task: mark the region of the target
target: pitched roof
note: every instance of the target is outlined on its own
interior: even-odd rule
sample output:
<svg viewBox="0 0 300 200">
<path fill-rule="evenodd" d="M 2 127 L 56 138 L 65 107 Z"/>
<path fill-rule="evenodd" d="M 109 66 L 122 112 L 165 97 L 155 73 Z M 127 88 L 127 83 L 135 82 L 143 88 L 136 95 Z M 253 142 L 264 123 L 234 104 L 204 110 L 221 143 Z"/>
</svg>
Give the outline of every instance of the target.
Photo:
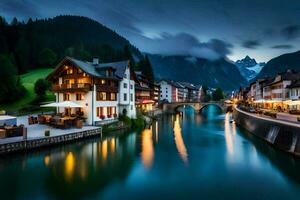
<svg viewBox="0 0 300 200">
<path fill-rule="evenodd" d="M 101 63 L 95 67 L 98 69 L 109 67 L 111 67 L 116 70 L 115 73 L 116 76 L 120 78 L 124 78 L 125 74 L 125 71 L 126 69 L 129 65 L 129 60 L 125 60 L 125 61 L 114 62 L 110 63 Z"/>
<path fill-rule="evenodd" d="M 121 79 L 124 77 L 125 73 L 126 67 L 129 66 L 129 62 L 128 60 L 124 61 L 108 63 L 104 63 L 96 64 L 96 65 L 91 62 L 84 61 L 80 60 L 70 57 L 65 57 L 57 66 L 56 68 L 47 78 L 54 74 L 56 70 L 60 67 L 63 62 L 68 61 L 69 61 L 75 65 L 83 71 L 88 74 L 92 76 L 98 77 L 107 78 L 107 77 L 104 71 L 109 68 L 113 69 L 115 72 L 113 77 L 109 77 L 112 78 Z"/>
</svg>

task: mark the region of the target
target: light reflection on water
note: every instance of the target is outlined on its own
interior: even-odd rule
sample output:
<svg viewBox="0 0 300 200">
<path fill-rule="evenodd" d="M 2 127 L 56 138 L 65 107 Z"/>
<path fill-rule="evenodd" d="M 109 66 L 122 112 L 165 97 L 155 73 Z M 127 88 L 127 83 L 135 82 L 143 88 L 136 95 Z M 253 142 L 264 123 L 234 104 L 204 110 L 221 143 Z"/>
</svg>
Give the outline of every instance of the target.
<svg viewBox="0 0 300 200">
<path fill-rule="evenodd" d="M 185 164 L 188 164 L 188 155 L 186 147 L 183 140 L 181 127 L 180 126 L 180 114 L 176 114 L 176 118 L 174 122 L 174 126 L 173 130 L 174 134 L 174 138 L 177 150 L 182 160 Z"/>
<path fill-rule="evenodd" d="M 200 115 L 189 109 L 184 110 L 182 114 L 164 116 L 149 128 L 141 131 L 132 131 L 125 133 L 108 134 L 101 138 L 95 138 L 66 145 L 31 153 L 0 158 L 0 185 L 1 199 L 107 199 L 159 199 L 163 197 L 167 199 L 239 199 L 245 196 L 252 199 L 297 199 L 300 194 L 300 165 L 299 161 L 267 145 L 230 122 L 231 118 L 230 114 L 220 115 L 214 107 L 207 107 Z"/>
<path fill-rule="evenodd" d="M 144 129 L 142 133 L 142 150 L 141 154 L 143 165 L 144 163 L 145 168 L 149 169 L 152 167 L 154 156 L 153 138 L 152 137 L 152 127 L 149 129 Z"/>
<path fill-rule="evenodd" d="M 233 137 L 232 132 L 233 134 L 232 128 L 233 128 L 230 123 L 230 113 L 226 113 L 224 122 L 225 126 L 224 124 L 225 129 L 224 130 L 225 134 L 225 138 L 227 150 L 229 154 L 229 155 L 231 159 L 234 155 L 234 150 Z"/>
</svg>

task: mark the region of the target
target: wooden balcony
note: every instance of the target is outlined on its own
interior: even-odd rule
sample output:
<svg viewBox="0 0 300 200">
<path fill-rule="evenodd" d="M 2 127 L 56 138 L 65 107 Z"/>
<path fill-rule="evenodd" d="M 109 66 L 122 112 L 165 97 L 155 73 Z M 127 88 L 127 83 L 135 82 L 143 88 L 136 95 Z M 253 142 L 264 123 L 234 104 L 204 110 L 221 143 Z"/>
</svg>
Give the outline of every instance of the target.
<svg viewBox="0 0 300 200">
<path fill-rule="evenodd" d="M 116 85 L 113 86 L 105 84 L 104 85 L 100 84 L 97 84 L 96 87 L 96 91 L 101 92 L 111 92 L 118 93 L 118 86 Z"/>
<path fill-rule="evenodd" d="M 91 90 L 92 90 L 92 88 L 91 84 L 85 83 L 78 83 L 76 84 L 65 84 L 53 85 L 52 90 L 54 92 L 87 92 Z"/>
</svg>

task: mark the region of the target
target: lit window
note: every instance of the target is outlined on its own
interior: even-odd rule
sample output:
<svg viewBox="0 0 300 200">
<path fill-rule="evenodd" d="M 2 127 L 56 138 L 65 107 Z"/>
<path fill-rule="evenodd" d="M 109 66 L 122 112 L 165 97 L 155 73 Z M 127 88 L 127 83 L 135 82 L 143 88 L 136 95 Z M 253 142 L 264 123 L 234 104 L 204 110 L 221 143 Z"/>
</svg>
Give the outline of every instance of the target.
<svg viewBox="0 0 300 200">
<path fill-rule="evenodd" d="M 72 68 L 68 68 L 67 70 L 67 74 L 73 74 L 73 69 Z"/>
<path fill-rule="evenodd" d="M 96 97 L 97 101 L 106 101 L 107 100 L 106 93 L 104 92 L 97 92 L 97 96 Z"/>
<path fill-rule="evenodd" d="M 110 100 L 115 101 L 116 99 L 116 93 L 111 93 L 110 96 Z"/>
<path fill-rule="evenodd" d="M 107 82 L 103 79 L 101 81 L 102 86 L 103 85 Z"/>
<path fill-rule="evenodd" d="M 64 101 L 69 101 L 70 99 L 70 94 L 68 93 L 64 93 Z"/>
<path fill-rule="evenodd" d="M 84 100 L 84 95 L 81 93 L 76 93 L 76 99 L 77 101 Z"/>
</svg>

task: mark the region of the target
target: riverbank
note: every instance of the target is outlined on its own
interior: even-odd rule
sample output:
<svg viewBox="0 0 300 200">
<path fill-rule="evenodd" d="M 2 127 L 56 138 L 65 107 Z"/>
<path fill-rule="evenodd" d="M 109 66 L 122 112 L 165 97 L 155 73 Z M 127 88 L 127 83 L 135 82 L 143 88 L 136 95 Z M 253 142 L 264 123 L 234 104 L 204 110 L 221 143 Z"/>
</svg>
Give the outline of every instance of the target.
<svg viewBox="0 0 300 200">
<path fill-rule="evenodd" d="M 91 137 L 94 136 L 101 136 L 102 134 L 102 128 L 100 127 L 85 127 L 79 130 L 72 130 L 74 129 L 64 131 L 62 130 L 52 136 L 37 137 L 29 138 L 26 139 L 22 137 L 15 137 L 11 138 L 1 139 L 0 144 L 0 155 L 2 154 L 6 154 L 14 152 L 18 152 L 32 150 L 38 148 L 55 145 L 59 144 L 63 144 L 69 142 L 78 140 Z"/>
<path fill-rule="evenodd" d="M 233 116 L 235 123 L 248 131 L 258 137 L 277 148 L 296 156 L 300 156 L 300 124 L 276 119 L 269 118 L 258 114 L 249 113 L 238 108 L 234 108 L 233 112 Z"/>
</svg>

